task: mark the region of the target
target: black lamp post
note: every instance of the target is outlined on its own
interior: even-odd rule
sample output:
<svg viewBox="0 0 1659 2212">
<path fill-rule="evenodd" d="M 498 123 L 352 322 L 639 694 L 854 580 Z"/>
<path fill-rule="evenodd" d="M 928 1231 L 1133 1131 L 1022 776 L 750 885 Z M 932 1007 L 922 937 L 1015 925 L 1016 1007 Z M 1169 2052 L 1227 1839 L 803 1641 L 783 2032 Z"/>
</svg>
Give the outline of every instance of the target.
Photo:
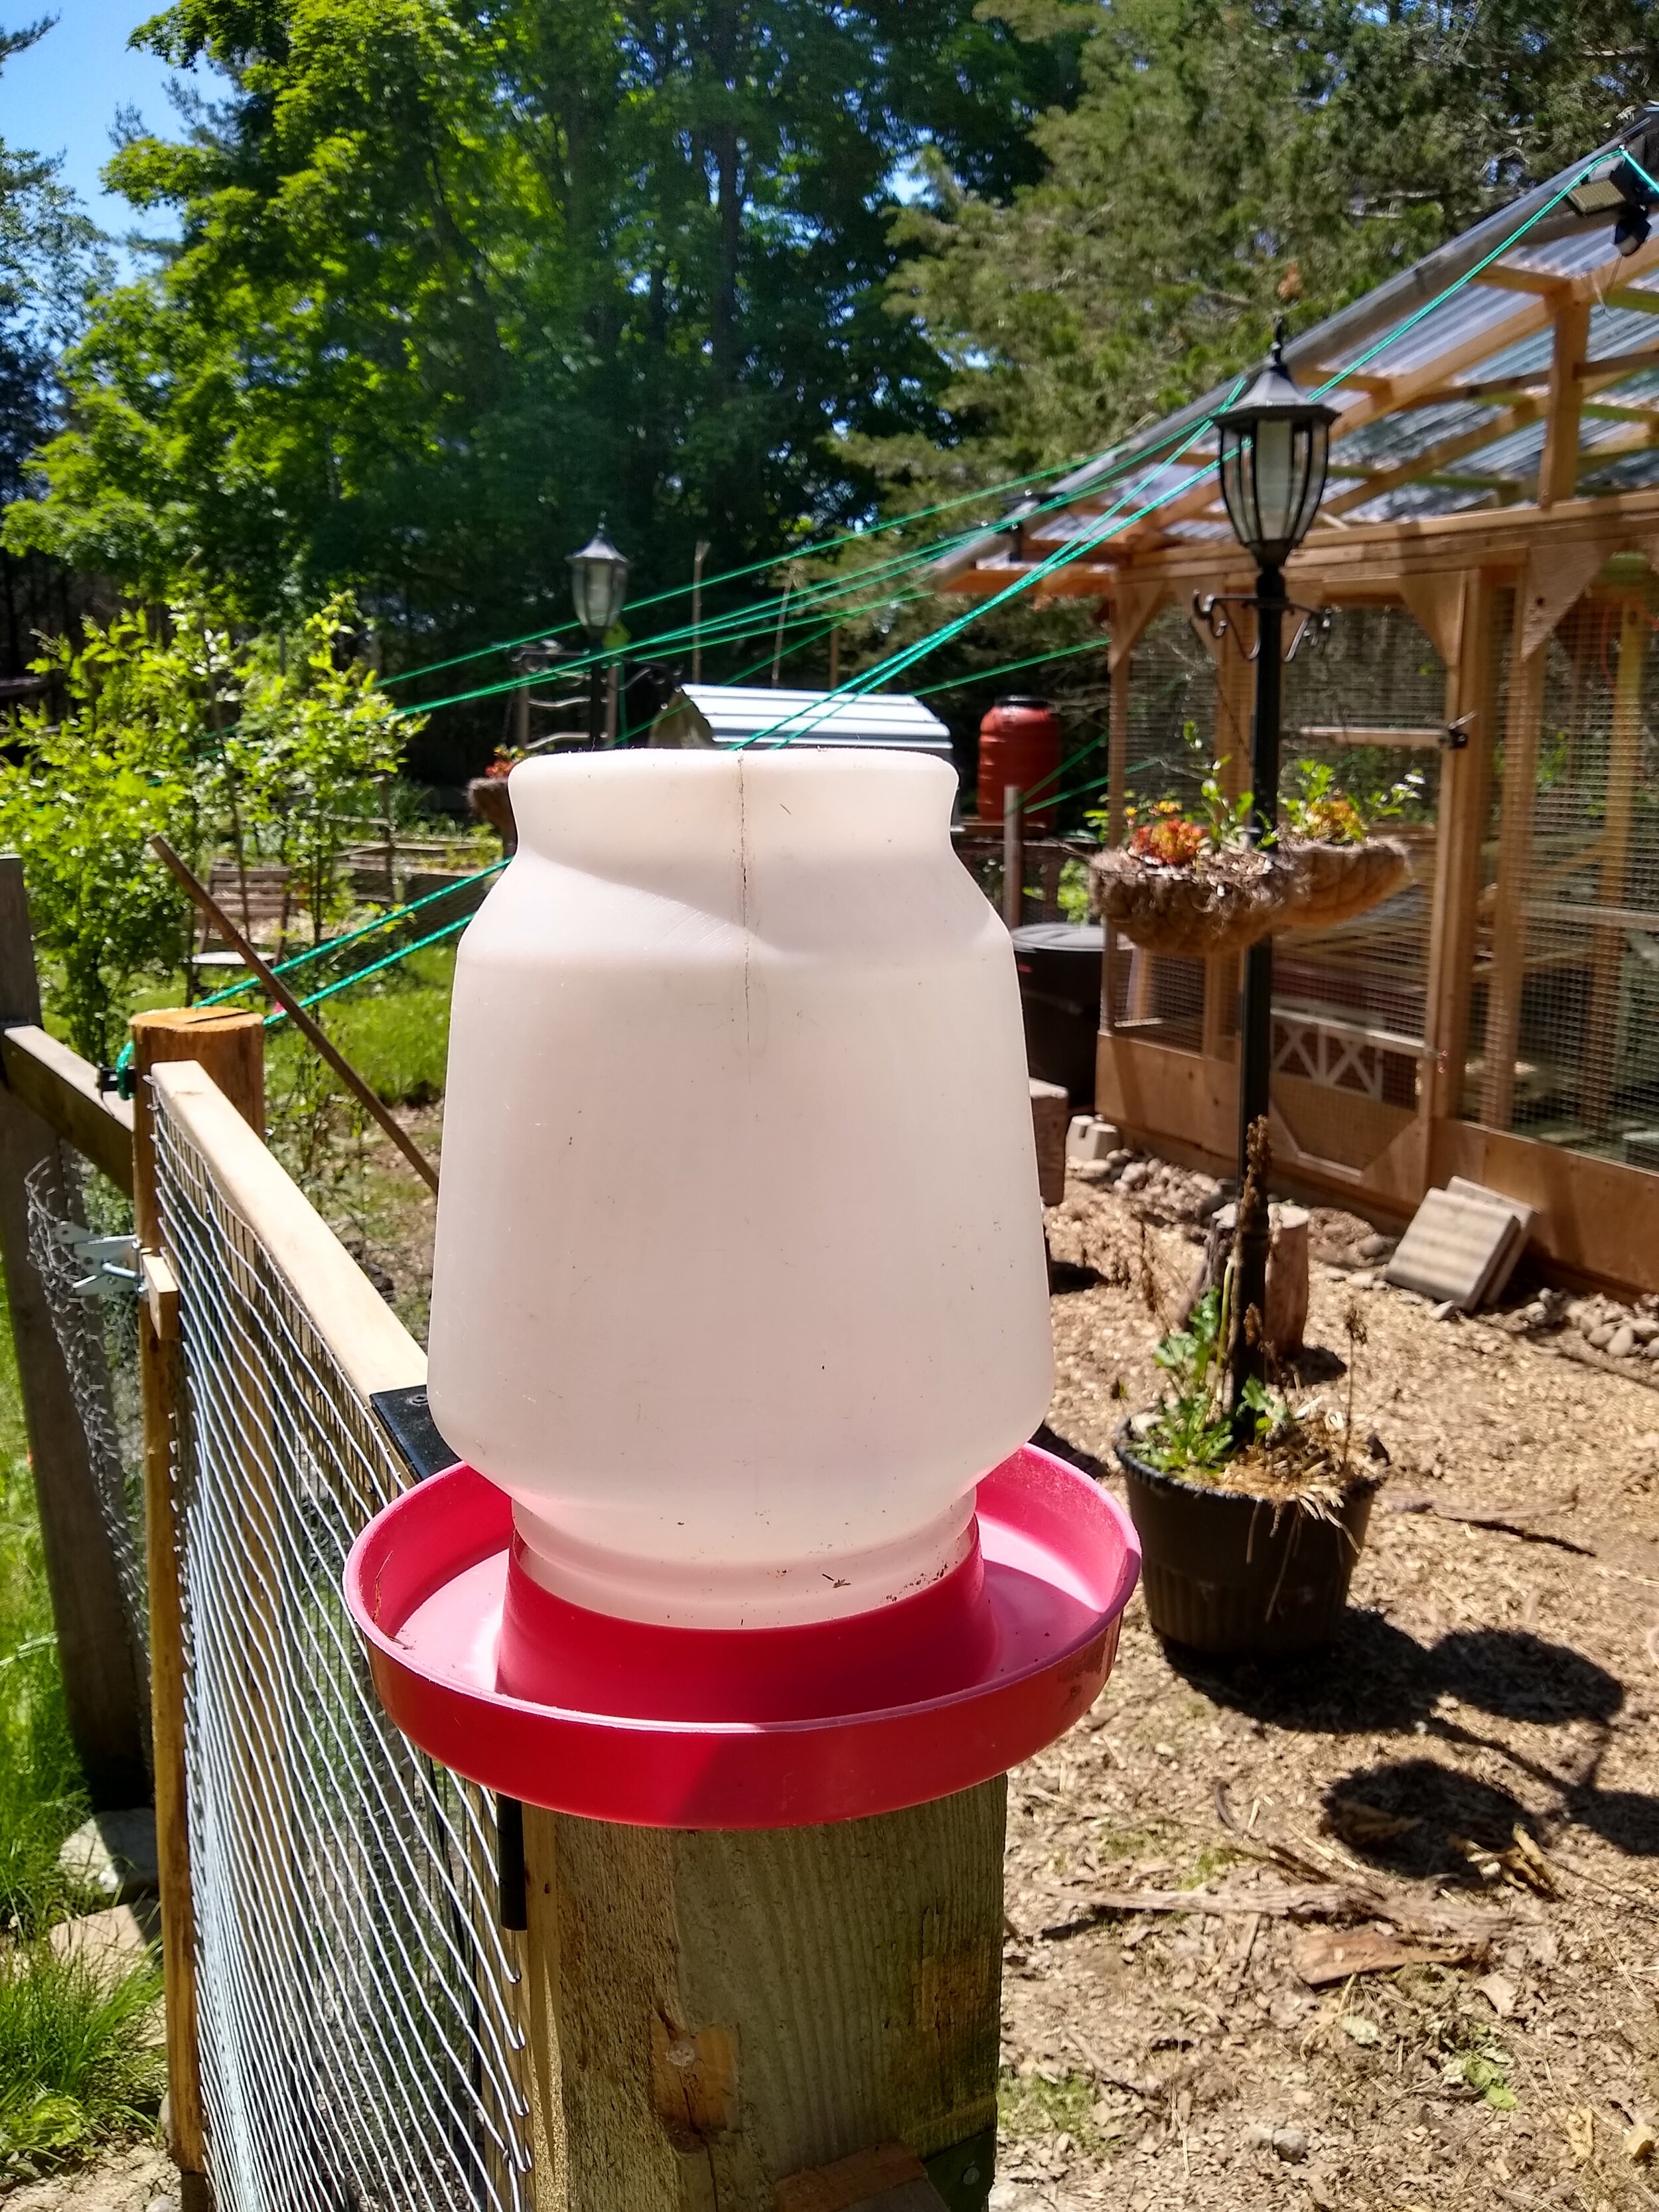
<svg viewBox="0 0 1659 2212">
<path fill-rule="evenodd" d="M 1334 410 L 1301 392 L 1283 360 L 1285 325 L 1279 323 L 1270 361 L 1239 402 L 1218 414 L 1222 489 L 1233 532 L 1257 564 L 1256 611 L 1256 685 L 1251 767 L 1253 804 L 1244 836 L 1253 844 L 1276 833 L 1279 786 L 1284 617 L 1288 607 L 1283 566 L 1310 527 L 1324 490 Z M 1265 1372 L 1264 1328 L 1252 1346 L 1243 1325 L 1252 1306 L 1264 1317 L 1269 1233 L 1264 1190 L 1256 1218 L 1246 1224 L 1244 1200 L 1251 1129 L 1269 1112 L 1272 1046 L 1273 945 L 1268 934 L 1249 947 L 1245 956 L 1239 1028 L 1239 1132 L 1237 1167 L 1241 1230 L 1232 1297 L 1239 1352 L 1233 1366 L 1234 1411 L 1248 1381 Z"/>
<path fill-rule="evenodd" d="M 576 615 L 595 652 L 589 682 L 589 746 L 597 748 L 605 740 L 606 672 L 597 656 L 598 650 L 620 616 L 626 599 L 629 562 L 609 540 L 603 517 L 592 539 L 570 558 L 573 597 Z"/>
</svg>

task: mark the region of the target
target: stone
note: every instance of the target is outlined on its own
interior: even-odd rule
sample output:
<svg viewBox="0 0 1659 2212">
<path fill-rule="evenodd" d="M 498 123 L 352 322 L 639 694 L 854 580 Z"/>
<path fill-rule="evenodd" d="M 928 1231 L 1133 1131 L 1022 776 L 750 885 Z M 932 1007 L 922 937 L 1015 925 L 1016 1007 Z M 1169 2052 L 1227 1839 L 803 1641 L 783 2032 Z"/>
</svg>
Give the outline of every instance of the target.
<svg viewBox="0 0 1659 2212">
<path fill-rule="evenodd" d="M 159 1910 L 154 1898 L 140 1900 L 137 1906 L 126 1903 L 55 1923 L 49 1931 L 49 1945 L 58 1957 L 81 1959 L 100 1983 L 112 1986 L 132 1969 L 152 1962 L 152 1947 L 160 1941 Z"/>
<path fill-rule="evenodd" d="M 1291 2125 L 1274 2130 L 1271 2138 L 1272 2147 L 1279 2158 L 1285 2163 L 1298 2164 L 1306 2161 L 1309 2148 L 1307 2136 L 1303 2130 Z"/>
<path fill-rule="evenodd" d="M 1090 1113 L 1073 1115 L 1066 1133 L 1066 1157 L 1071 1164 L 1104 1164 L 1121 1146 L 1121 1133 L 1115 1126 Z"/>
<path fill-rule="evenodd" d="M 159 1870 L 154 1812 L 148 1807 L 95 1814 L 64 1841 L 58 1855 L 58 1865 L 67 1879 L 78 1886 L 97 1891 L 112 1903 L 124 1904 L 159 1892 Z"/>
<path fill-rule="evenodd" d="M 1627 1323 L 1613 1332 L 1606 1347 L 1609 1355 L 1615 1358 L 1626 1358 L 1634 1351 L 1637 1340 L 1632 1328 Z"/>
</svg>

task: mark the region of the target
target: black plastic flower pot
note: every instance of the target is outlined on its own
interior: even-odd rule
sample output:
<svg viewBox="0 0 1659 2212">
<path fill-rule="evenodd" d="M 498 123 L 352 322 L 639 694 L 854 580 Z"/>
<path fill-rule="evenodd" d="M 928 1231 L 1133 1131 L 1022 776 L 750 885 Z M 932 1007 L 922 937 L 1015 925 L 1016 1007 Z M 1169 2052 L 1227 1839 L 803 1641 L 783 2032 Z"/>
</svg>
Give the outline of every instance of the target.
<svg viewBox="0 0 1659 2212">
<path fill-rule="evenodd" d="M 1354 1565 L 1364 1539 L 1379 1477 L 1364 1475 L 1353 1481 L 1329 1519 L 1295 1503 L 1285 1504 L 1183 1479 L 1153 1468 L 1136 1454 L 1127 1434 L 1120 1434 L 1114 1447 L 1127 1476 L 1127 1504 L 1143 1547 L 1143 1587 L 1151 1622 L 1161 1638 L 1215 1656 L 1285 1656 L 1319 1648 L 1334 1639 L 1345 1609 Z"/>
</svg>

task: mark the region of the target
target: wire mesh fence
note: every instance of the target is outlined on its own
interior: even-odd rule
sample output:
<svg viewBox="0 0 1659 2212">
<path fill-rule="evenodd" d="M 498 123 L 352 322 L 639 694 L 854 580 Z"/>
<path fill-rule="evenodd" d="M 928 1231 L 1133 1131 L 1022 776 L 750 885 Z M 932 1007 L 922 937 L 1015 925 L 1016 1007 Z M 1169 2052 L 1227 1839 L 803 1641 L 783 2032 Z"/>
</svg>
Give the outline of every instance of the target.
<svg viewBox="0 0 1659 2212">
<path fill-rule="evenodd" d="M 214 1166 L 156 1093 L 156 1182 L 166 1256 L 178 1279 L 187 1403 L 173 1471 L 186 1645 L 185 1720 L 201 2069 L 211 2180 L 222 2212 L 520 2212 L 531 2201 L 529 2136 L 515 1966 L 496 1919 L 495 1808 L 487 1796 L 416 1753 L 382 1716 L 340 1594 L 346 1551 L 365 1522 L 407 1484 L 404 1467 L 258 1232 L 227 1198 Z"/>
<path fill-rule="evenodd" d="M 1659 1169 L 1659 647 L 1644 597 L 1583 599 L 1542 647 L 1541 702 L 1510 708 L 1521 679 L 1505 665 L 1503 697 L 1506 753 L 1518 756 L 1529 717 L 1535 720 L 1535 771 L 1528 805 L 1498 787 L 1486 839 L 1464 1114 L 1489 1126 L 1648 1170 Z M 1505 870 L 1512 876 L 1513 927 L 1499 917 Z"/>
</svg>

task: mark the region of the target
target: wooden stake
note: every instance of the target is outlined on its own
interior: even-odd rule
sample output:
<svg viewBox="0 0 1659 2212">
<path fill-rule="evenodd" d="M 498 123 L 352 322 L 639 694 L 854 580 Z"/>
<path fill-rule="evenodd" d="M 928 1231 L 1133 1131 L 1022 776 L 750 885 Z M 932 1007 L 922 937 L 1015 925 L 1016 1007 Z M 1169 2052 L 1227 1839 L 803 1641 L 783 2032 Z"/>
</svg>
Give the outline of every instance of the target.
<svg viewBox="0 0 1659 2212">
<path fill-rule="evenodd" d="M 205 2126 L 201 2092 L 196 1975 L 196 1934 L 190 1861 L 185 1715 L 186 1649 L 174 1480 L 185 1398 L 176 1285 L 161 1255 L 151 1072 L 160 1063 L 189 1060 L 199 1065 L 258 1133 L 264 1126 L 263 1021 L 258 1013 L 197 1008 L 143 1013 L 132 1021 L 136 1071 L 134 1158 L 135 1213 L 147 1290 L 139 1320 L 139 1363 L 143 1413 L 147 1571 L 149 1601 L 155 1794 L 161 1908 L 171 2152 L 195 2197 L 204 2190 Z"/>
<path fill-rule="evenodd" d="M 1641 757 L 1643 684 L 1650 633 L 1644 606 L 1631 599 L 1622 608 L 1610 738 L 1598 905 L 1606 908 L 1620 907 L 1626 896 L 1629 866 L 1632 808 Z M 1625 939 L 1624 927 L 1610 924 L 1595 928 L 1589 1006 L 1583 1056 L 1583 1115 L 1591 1130 L 1600 1134 L 1606 1128 L 1613 1091 Z"/>
<path fill-rule="evenodd" d="M 41 1282 L 29 1257 L 26 1179 L 37 1170 L 59 1176 L 58 1136 L 9 1087 L 0 1090 L 0 1239 L 27 1432 L 70 1731 L 95 1808 L 129 1808 L 148 1800 L 144 1687 L 137 1654 L 129 1634 L 115 1554 L 106 1529 L 83 1428 Z M 21 860 L 0 855 L 0 1024 L 39 1026 L 41 1007 Z M 89 1081 L 96 1073 L 75 1062 Z"/>
<path fill-rule="evenodd" d="M 302 1034 L 372 1115 L 435 1194 L 439 1182 L 437 1171 L 375 1093 L 283 982 L 235 927 L 210 893 L 162 836 L 152 836 L 151 847 L 253 973 L 265 991 L 285 1012 Z"/>
<path fill-rule="evenodd" d="M 529 2000 L 539 2118 L 564 2155 L 537 2181 L 538 2212 L 773 2212 L 780 2182 L 880 2144 L 902 2143 L 924 2160 L 949 2203 L 981 2205 L 990 2180 L 996 2116 L 1006 1783 L 1000 1778 L 948 1799 L 886 1817 L 772 1832 L 653 1832 L 526 1809 Z"/>
<path fill-rule="evenodd" d="M 1005 922 L 1011 931 L 1020 927 L 1023 916 L 1024 855 L 1023 829 L 1023 794 L 1019 787 L 1011 785 L 1004 788 L 1003 826 L 1004 830 L 1002 906 Z"/>
</svg>

